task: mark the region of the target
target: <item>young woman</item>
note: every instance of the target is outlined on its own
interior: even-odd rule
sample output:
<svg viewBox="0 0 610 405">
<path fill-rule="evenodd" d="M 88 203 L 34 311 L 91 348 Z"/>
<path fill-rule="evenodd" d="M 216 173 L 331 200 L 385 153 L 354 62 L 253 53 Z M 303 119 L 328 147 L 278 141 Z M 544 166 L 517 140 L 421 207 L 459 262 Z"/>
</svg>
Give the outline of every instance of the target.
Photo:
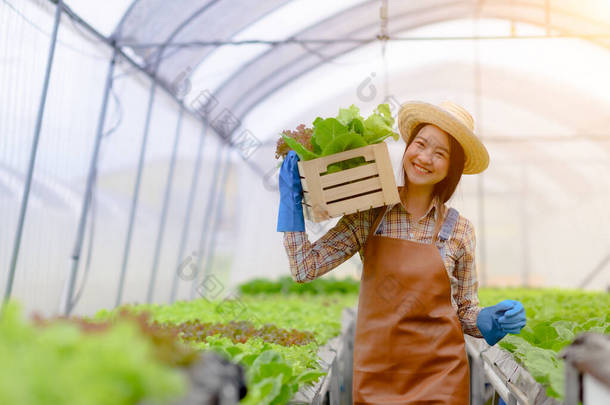
<svg viewBox="0 0 610 405">
<path fill-rule="evenodd" d="M 406 145 L 402 161 L 404 187 L 399 187 L 401 203 L 343 216 L 335 226 L 313 244 L 309 242 L 305 229 L 301 203 L 302 191 L 295 152 L 288 153 L 280 171 L 280 206 L 277 231 L 284 231 L 284 243 L 293 277 L 298 282 L 307 282 L 323 275 L 359 252 L 364 265 L 359 296 L 354 353 L 353 398 L 355 404 L 469 404 L 469 370 L 463 333 L 483 338 L 492 346 L 508 333 L 519 333 L 526 321 L 524 308 L 519 301 L 506 300 L 487 308 L 479 307 L 477 278 L 475 264 L 475 233 L 470 221 L 445 204 L 454 193 L 462 174 L 476 174 L 486 169 L 490 160 L 487 150 L 475 135 L 473 118 L 465 109 L 451 102 L 444 102 L 438 106 L 421 102 L 410 102 L 402 105 L 398 115 L 399 129 Z"/>
</svg>

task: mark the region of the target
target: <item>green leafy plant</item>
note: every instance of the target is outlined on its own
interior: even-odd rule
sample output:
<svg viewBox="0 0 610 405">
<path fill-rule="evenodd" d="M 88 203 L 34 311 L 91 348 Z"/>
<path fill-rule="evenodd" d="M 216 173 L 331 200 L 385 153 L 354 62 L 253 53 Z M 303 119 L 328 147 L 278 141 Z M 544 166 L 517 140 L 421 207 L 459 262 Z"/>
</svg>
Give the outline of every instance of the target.
<svg viewBox="0 0 610 405">
<path fill-rule="evenodd" d="M 548 396 L 562 399 L 564 391 L 564 362 L 556 355 L 560 350 L 571 343 L 578 334 L 587 331 L 602 333 L 610 333 L 610 295 L 606 293 L 586 292 L 579 290 L 555 289 L 492 288 L 483 288 L 478 291 L 482 306 L 492 305 L 504 299 L 514 299 L 522 302 L 526 311 L 527 323 L 518 335 L 508 334 L 498 344 L 504 349 L 512 353 L 516 360 L 522 364 L 534 378 L 546 388 Z"/>
<path fill-rule="evenodd" d="M 302 124 L 294 132 L 284 131 L 276 149 L 276 158 L 286 155 L 289 150 L 294 150 L 302 161 L 314 159 L 373 144 L 379 143 L 390 137 L 398 141 L 399 135 L 393 131 L 394 119 L 391 114 L 388 104 L 380 104 L 370 116 L 365 119 L 360 114 L 359 108 L 352 104 L 348 109 L 341 108 L 336 118 L 325 118 L 317 117 L 313 122 L 313 130 L 306 128 Z M 366 164 L 364 158 L 360 157 L 329 165 L 328 173 L 334 172 Z"/>
<path fill-rule="evenodd" d="M 341 313 L 343 308 L 355 306 L 357 295 L 340 293 L 326 294 L 293 294 L 262 293 L 254 295 L 245 294 L 231 299 L 217 300 L 200 299 L 186 302 L 182 301 L 169 305 L 146 305 L 128 306 L 112 311 L 99 311 L 96 320 L 113 319 L 123 308 L 135 314 L 149 313 L 151 321 L 165 326 L 179 329 L 183 340 L 199 350 L 212 350 L 245 367 L 248 393 L 241 403 L 248 404 L 285 404 L 304 384 L 312 384 L 325 374 L 317 362 L 317 350 L 331 338 L 338 335 L 341 329 Z"/>
<path fill-rule="evenodd" d="M 276 280 L 271 280 L 264 278 L 260 278 L 251 280 L 238 286 L 241 293 L 250 295 L 282 293 L 287 294 L 312 294 L 316 295 L 323 294 L 358 294 L 360 284 L 358 280 L 348 278 L 340 280 L 332 277 L 322 277 L 306 283 L 296 283 L 291 276 L 283 276 Z"/>
<path fill-rule="evenodd" d="M 186 376 L 177 369 L 161 362 L 157 357 L 153 343 L 141 333 L 138 326 L 132 322 L 121 320 L 108 327 L 86 331 L 78 323 L 55 319 L 41 327 L 22 319 L 17 304 L 9 302 L 4 308 L 0 320 L 0 404 L 57 405 L 70 405 L 74 404 L 93 405 L 103 404 L 132 405 L 138 403 L 162 404 L 179 399 L 185 392 L 188 384 Z"/>
<path fill-rule="evenodd" d="M 252 322 L 246 321 L 230 321 L 227 323 L 204 323 L 198 320 L 193 320 L 169 327 L 180 331 L 180 335 L 184 341 L 203 342 L 208 336 L 221 335 L 229 338 L 235 343 L 244 343 L 251 338 L 257 337 L 266 342 L 275 343 L 285 346 L 300 345 L 304 345 L 315 340 L 313 333 L 306 331 L 299 331 L 295 329 L 289 330 L 278 327 L 272 324 L 266 324 L 260 328 L 256 328 Z"/>
</svg>

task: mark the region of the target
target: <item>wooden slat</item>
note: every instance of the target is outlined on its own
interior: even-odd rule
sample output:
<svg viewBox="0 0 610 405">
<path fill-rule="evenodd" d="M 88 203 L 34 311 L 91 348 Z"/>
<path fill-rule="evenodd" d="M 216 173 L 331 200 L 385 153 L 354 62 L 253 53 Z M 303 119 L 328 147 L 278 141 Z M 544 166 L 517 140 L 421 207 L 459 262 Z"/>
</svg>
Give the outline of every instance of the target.
<svg viewBox="0 0 610 405">
<path fill-rule="evenodd" d="M 311 207 L 304 207 L 305 218 L 315 222 L 319 222 L 327 219 L 322 216 L 325 211 L 332 218 L 379 206 L 398 203 L 400 200 L 395 182 L 394 175 L 386 143 L 381 143 L 351 150 L 328 156 L 303 162 L 299 161 L 298 166 L 304 192 L 304 201 Z M 327 165 L 362 156 L 369 162 L 376 160 L 373 163 L 321 176 L 319 174 L 327 171 Z M 327 201 L 346 198 L 352 195 L 374 190 L 382 188 L 382 191 L 348 199 L 328 205 Z M 376 177 L 336 187 L 328 187 L 372 176 Z"/>
<path fill-rule="evenodd" d="M 400 199 L 394 177 L 394 174 L 386 143 L 382 141 L 382 143 L 374 145 L 374 151 L 376 159 L 376 163 L 384 194 L 385 200 L 392 204 L 399 203 Z"/>
<path fill-rule="evenodd" d="M 366 161 L 370 161 L 375 159 L 373 150 L 372 145 L 367 145 L 367 146 L 346 151 L 312 160 L 303 162 L 309 164 L 314 167 L 314 171 L 318 174 L 326 172 L 328 165 L 346 160 L 357 157 L 364 157 Z"/>
<path fill-rule="evenodd" d="M 374 163 L 356 167 L 338 172 L 325 175 L 321 177 L 321 184 L 323 188 L 324 188 L 349 181 L 358 179 L 378 174 L 377 173 L 377 165 Z"/>
<path fill-rule="evenodd" d="M 308 192 L 304 192 L 303 195 L 303 203 L 304 203 L 311 206 L 312 204 L 312 202 L 310 196 Z"/>
<path fill-rule="evenodd" d="M 358 194 L 375 190 L 380 189 L 382 185 L 379 177 L 374 177 L 369 179 L 329 189 L 323 191 L 324 199 L 327 202 L 352 196 Z"/>
<path fill-rule="evenodd" d="M 303 204 L 304 216 L 307 219 L 311 221 L 315 221 L 313 213 L 308 205 Z"/>
<path fill-rule="evenodd" d="M 304 162 L 298 161 L 297 164 L 300 176 L 301 176 L 301 181 L 302 187 L 304 191 L 309 191 L 309 185 L 306 178 L 304 178 L 304 174 L 305 172 L 304 165 L 303 167 Z"/>
<path fill-rule="evenodd" d="M 320 182 L 320 176 L 315 170 L 315 165 L 308 164 L 306 163 L 313 162 L 318 159 L 304 162 L 299 165 L 300 173 L 303 178 L 301 184 L 305 183 L 308 189 L 307 198 L 308 202 L 311 206 L 309 209 L 305 210 L 305 217 L 310 220 L 316 222 L 324 220 L 315 213 L 321 210 L 327 209 L 325 202 L 323 199 L 322 188 Z"/>
<path fill-rule="evenodd" d="M 384 197 L 382 191 L 370 194 L 326 205 L 328 212 L 331 217 L 336 217 L 360 211 L 366 210 L 372 207 L 378 207 L 384 205 Z"/>
</svg>

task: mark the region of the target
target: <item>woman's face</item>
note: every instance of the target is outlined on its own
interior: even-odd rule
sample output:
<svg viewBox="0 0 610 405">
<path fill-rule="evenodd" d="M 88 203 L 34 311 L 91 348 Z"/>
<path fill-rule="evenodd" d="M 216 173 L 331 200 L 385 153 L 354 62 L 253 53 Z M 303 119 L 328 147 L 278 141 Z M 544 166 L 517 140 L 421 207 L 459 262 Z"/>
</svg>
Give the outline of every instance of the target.
<svg viewBox="0 0 610 405">
<path fill-rule="evenodd" d="M 406 150 L 403 161 L 403 166 L 406 172 L 408 184 L 423 186 L 427 185 L 432 186 L 440 182 L 447 176 L 449 167 L 450 147 L 450 140 L 448 134 L 434 125 L 428 124 L 423 127 L 415 137 Z"/>
</svg>

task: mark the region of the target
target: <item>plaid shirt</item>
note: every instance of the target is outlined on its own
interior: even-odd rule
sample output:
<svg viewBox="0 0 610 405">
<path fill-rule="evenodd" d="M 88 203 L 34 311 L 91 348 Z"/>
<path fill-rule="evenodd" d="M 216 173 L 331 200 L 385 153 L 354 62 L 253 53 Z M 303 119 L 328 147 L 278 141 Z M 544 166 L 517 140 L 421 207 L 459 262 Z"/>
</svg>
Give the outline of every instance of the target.
<svg viewBox="0 0 610 405">
<path fill-rule="evenodd" d="M 336 225 L 312 245 L 309 240 L 306 232 L 284 232 L 284 244 L 288 258 L 293 279 L 298 282 L 308 282 L 320 277 L 349 259 L 358 251 L 362 262 L 365 242 L 370 229 L 377 215 L 383 207 L 373 209 L 343 216 Z M 483 337 L 475 323 L 480 310 L 478 296 L 478 284 L 475 263 L 475 238 L 474 227 L 468 219 L 460 215 L 451 236 L 447 241 L 444 262 L 451 284 L 452 297 L 451 301 L 461 323 L 463 332 L 475 337 Z M 380 224 L 377 234 L 424 243 L 431 244 L 437 217 L 433 200 L 427 212 L 421 219 L 417 220 L 399 204 L 395 205 Z"/>
</svg>

